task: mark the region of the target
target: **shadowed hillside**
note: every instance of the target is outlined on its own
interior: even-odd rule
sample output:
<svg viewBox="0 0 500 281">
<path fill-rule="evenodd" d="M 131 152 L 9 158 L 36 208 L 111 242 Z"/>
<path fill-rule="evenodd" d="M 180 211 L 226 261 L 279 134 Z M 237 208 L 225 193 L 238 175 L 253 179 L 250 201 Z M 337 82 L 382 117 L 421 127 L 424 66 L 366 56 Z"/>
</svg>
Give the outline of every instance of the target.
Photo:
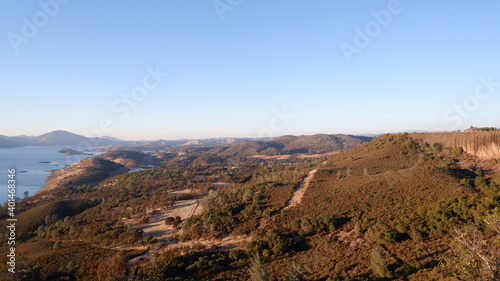
<svg viewBox="0 0 500 281">
<path fill-rule="evenodd" d="M 96 205 L 95 202 L 88 200 L 65 200 L 61 201 L 52 202 L 42 205 L 36 207 L 22 213 L 17 216 L 19 223 L 17 224 L 19 237 L 23 238 L 28 236 L 29 232 L 35 231 L 40 225 L 47 224 L 52 221 L 55 221 L 76 215 L 87 209 Z"/>
<path fill-rule="evenodd" d="M 461 147 L 468 153 L 484 159 L 500 159 L 500 132 L 495 131 L 489 132 L 460 132 L 438 133 L 414 133 L 409 135 L 414 138 L 431 144 L 436 143 L 440 143 L 446 147 Z"/>
</svg>

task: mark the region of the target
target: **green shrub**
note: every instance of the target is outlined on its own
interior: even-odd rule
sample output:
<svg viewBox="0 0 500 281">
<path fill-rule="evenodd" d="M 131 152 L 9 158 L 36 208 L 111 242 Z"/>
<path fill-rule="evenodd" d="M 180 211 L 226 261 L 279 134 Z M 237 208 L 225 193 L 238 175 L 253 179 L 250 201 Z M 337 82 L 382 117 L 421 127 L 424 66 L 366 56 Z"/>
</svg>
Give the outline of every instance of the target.
<svg viewBox="0 0 500 281">
<path fill-rule="evenodd" d="M 293 239 L 280 234 L 275 232 L 271 232 L 264 240 L 254 240 L 248 243 L 246 247 L 246 251 L 247 255 L 251 256 L 255 256 L 261 254 L 268 256 L 272 255 L 276 256 L 280 256 L 289 252 L 296 250 L 296 244 Z"/>
<path fill-rule="evenodd" d="M 367 238 L 374 242 L 382 244 L 389 244 L 397 241 L 398 239 L 398 232 L 393 229 L 385 225 L 381 224 L 377 224 L 367 230 L 366 235 Z"/>
<path fill-rule="evenodd" d="M 291 251 L 295 249 L 295 243 L 292 239 L 273 232 L 267 238 L 269 249 L 271 250 L 274 255 L 279 256 Z"/>
<path fill-rule="evenodd" d="M 168 217 L 165 219 L 165 223 L 166 225 L 170 225 L 176 228 L 182 223 L 182 218 L 181 220 L 180 216 L 175 216 L 177 217 Z"/>
<path fill-rule="evenodd" d="M 331 231 L 336 229 L 339 223 L 335 217 L 326 215 L 321 215 L 312 217 L 306 216 L 295 220 L 291 222 L 291 226 L 292 230 L 297 232 L 301 235 L 313 235 L 313 234 L 325 231 Z"/>
</svg>

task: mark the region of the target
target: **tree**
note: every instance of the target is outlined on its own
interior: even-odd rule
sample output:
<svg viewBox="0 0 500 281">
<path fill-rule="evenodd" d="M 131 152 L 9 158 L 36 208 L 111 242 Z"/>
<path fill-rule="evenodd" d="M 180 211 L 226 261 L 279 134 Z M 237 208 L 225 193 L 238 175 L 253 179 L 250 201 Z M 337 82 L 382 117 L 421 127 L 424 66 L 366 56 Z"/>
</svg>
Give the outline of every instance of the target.
<svg viewBox="0 0 500 281">
<path fill-rule="evenodd" d="M 357 236 L 358 234 L 358 236 L 362 234 L 362 230 L 361 225 L 359 221 L 357 221 L 354 226 L 354 231 Z"/>
<path fill-rule="evenodd" d="M 363 173 L 365 176 L 368 176 L 369 174 L 368 168 L 366 167 L 365 166 Z"/>
<path fill-rule="evenodd" d="M 338 179 L 342 179 L 343 177 L 341 170 L 337 170 L 337 173 L 336 174 Z"/>
<path fill-rule="evenodd" d="M 175 228 L 177 228 L 182 222 L 182 218 L 181 220 L 180 216 L 175 216 L 177 217 L 167 217 L 165 220 L 165 224 L 167 225 L 171 225 Z"/>
<path fill-rule="evenodd" d="M 455 229 L 453 235 L 454 239 L 466 249 L 465 251 L 458 251 L 458 254 L 463 261 L 470 260 L 468 257 L 471 253 L 482 262 L 483 267 L 480 271 L 485 272 L 485 276 L 479 271 L 478 276 L 485 277 L 486 280 L 499 280 L 495 278 L 500 277 L 499 267 L 500 255 L 496 246 L 491 244 L 476 227 L 466 227 L 468 228 Z M 491 219 L 491 216 L 487 217 Z"/>
<path fill-rule="evenodd" d="M 499 234 L 500 234 L 500 209 L 499 211 L 486 216 L 484 220 L 487 225 L 493 230 Z"/>
<path fill-rule="evenodd" d="M 287 274 L 286 281 L 306 281 L 304 271 L 300 263 L 299 263 L 294 260 L 290 265 L 289 270 L 288 268 Z"/>
<path fill-rule="evenodd" d="M 376 247 L 372 249 L 371 256 L 371 266 L 376 275 L 383 278 L 391 278 L 392 276 L 388 268 L 387 262 L 384 255 L 381 250 L 380 247 Z"/>
<path fill-rule="evenodd" d="M 44 238 L 46 234 L 46 232 L 45 225 L 42 225 L 38 227 L 37 230 L 37 236 L 40 237 Z"/>
<path fill-rule="evenodd" d="M 500 212 L 496 211 L 485 216 L 483 220 L 489 231 L 485 232 L 475 225 L 454 229 L 451 233 L 454 240 L 451 244 L 451 250 L 444 264 L 449 274 L 461 280 L 500 280 L 500 234 Z M 492 236 L 492 232 L 498 234 Z"/>
<path fill-rule="evenodd" d="M 249 281 L 268 281 L 269 279 L 269 273 L 265 265 L 262 261 L 259 254 L 257 254 L 254 258 L 251 263 L 250 270 L 249 268 L 250 277 Z"/>
<path fill-rule="evenodd" d="M 248 202 L 254 197 L 255 193 L 252 189 L 248 188 L 249 189 L 246 189 L 243 195 L 242 200 L 244 202 Z"/>
<path fill-rule="evenodd" d="M 346 172 L 346 176 L 349 177 L 353 174 L 352 173 L 351 168 L 348 168 Z"/>
</svg>

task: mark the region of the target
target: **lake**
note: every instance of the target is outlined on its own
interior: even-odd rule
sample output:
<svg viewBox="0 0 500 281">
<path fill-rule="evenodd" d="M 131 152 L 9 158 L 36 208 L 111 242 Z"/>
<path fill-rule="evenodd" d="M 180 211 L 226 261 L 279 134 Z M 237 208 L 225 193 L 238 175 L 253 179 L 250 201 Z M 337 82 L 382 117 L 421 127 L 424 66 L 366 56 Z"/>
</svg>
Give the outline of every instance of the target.
<svg viewBox="0 0 500 281">
<path fill-rule="evenodd" d="M 26 147 L 0 148 L 0 183 L 1 188 L 0 197 L 0 201 L 2 204 L 7 201 L 7 170 L 13 168 L 17 170 L 16 177 L 17 190 L 16 197 L 24 198 L 24 192 L 28 191 L 30 196 L 41 190 L 41 186 L 44 186 L 46 178 L 51 174 L 50 170 L 63 168 L 76 162 L 91 156 L 102 154 L 104 152 L 85 152 L 93 155 L 65 155 L 57 151 L 66 148 L 71 148 L 68 146 L 30 146 Z"/>
</svg>

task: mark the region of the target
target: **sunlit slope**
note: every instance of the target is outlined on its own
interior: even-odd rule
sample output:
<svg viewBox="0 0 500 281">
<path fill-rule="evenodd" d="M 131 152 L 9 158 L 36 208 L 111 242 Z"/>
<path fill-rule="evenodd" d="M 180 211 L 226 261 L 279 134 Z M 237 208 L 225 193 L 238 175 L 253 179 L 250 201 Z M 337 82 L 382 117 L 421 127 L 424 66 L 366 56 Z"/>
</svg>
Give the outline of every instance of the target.
<svg viewBox="0 0 500 281">
<path fill-rule="evenodd" d="M 317 172 L 308 191 L 305 195 L 300 211 L 303 215 L 310 214 L 329 214 L 347 217 L 357 217 L 367 220 L 389 220 L 402 216 L 408 215 L 434 202 L 467 194 L 467 190 L 460 185 L 460 179 L 465 176 L 460 170 L 453 168 L 453 160 L 444 156 L 438 156 L 440 147 L 420 145 L 405 135 L 392 135 L 380 137 L 349 152 L 333 156 Z"/>
</svg>

